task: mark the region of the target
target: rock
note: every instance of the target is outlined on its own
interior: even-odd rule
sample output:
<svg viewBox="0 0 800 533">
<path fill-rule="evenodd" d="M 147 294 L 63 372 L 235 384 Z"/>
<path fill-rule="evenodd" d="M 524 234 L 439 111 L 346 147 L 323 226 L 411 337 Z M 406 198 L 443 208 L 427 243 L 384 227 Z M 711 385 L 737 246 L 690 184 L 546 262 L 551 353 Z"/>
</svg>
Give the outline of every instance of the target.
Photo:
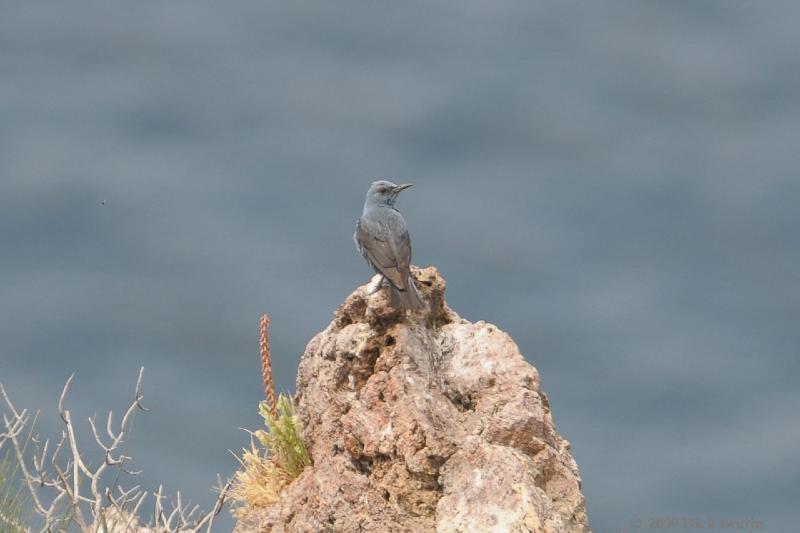
<svg viewBox="0 0 800 533">
<path fill-rule="evenodd" d="M 296 404 L 313 465 L 287 487 L 276 504 L 241 517 L 235 529 L 236 533 L 265 532 L 502 532 L 573 533 L 590 531 L 577 466 L 569 451 L 569 443 L 556 432 L 537 370 L 525 361 L 511 337 L 488 322 L 469 323 L 450 309 L 444 301 L 445 283 L 435 267 L 412 270 L 428 310 L 414 314 L 390 308 L 385 288 L 369 295 L 366 285 L 355 290 L 336 311 L 334 321 L 308 343 L 298 370 Z"/>
</svg>

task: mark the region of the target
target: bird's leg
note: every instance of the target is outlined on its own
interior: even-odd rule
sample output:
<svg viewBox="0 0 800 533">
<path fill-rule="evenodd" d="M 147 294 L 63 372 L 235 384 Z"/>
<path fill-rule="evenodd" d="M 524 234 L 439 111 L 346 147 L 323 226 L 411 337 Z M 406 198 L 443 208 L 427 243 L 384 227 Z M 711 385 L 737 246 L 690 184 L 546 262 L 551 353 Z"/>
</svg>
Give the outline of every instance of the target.
<svg viewBox="0 0 800 533">
<path fill-rule="evenodd" d="M 385 277 L 381 274 L 375 274 L 371 280 L 368 286 L 367 293 L 369 295 L 373 294 L 378 291 L 381 287 Z"/>
</svg>

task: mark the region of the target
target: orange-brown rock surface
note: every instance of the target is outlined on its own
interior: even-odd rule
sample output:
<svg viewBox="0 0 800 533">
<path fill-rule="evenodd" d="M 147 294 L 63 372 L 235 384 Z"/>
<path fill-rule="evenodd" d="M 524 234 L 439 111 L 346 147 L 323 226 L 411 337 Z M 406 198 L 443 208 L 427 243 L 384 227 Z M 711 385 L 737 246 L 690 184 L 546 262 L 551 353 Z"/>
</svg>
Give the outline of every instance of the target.
<svg viewBox="0 0 800 533">
<path fill-rule="evenodd" d="M 556 432 L 537 370 L 525 361 L 510 336 L 486 322 L 469 323 L 447 307 L 444 299 L 445 283 L 434 267 L 413 270 L 428 310 L 411 314 L 390 308 L 385 288 L 369 295 L 367 285 L 356 289 L 337 310 L 333 322 L 310 341 L 301 360 L 297 382 L 297 410 L 314 464 L 285 489 L 279 502 L 266 509 L 252 512 L 238 521 L 236 532 L 440 532 L 589 532 L 577 466 L 569 451 L 569 443 Z"/>
</svg>

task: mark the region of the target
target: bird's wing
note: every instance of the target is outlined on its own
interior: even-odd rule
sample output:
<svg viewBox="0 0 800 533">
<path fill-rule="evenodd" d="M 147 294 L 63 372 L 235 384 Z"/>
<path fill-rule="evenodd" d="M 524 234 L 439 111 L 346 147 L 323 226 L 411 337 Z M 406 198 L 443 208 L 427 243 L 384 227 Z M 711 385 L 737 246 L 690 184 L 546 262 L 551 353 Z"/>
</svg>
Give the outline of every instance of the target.
<svg viewBox="0 0 800 533">
<path fill-rule="evenodd" d="M 394 243 L 395 247 L 395 253 L 398 260 L 398 265 L 401 271 L 405 272 L 407 277 L 410 272 L 410 266 L 412 255 L 411 243 L 408 231 L 404 231 L 399 240 Z"/>
<path fill-rule="evenodd" d="M 361 248 L 362 252 L 372 265 L 392 283 L 396 287 L 404 291 L 407 284 L 407 275 L 403 276 L 403 270 L 408 270 L 403 268 L 398 256 L 396 243 L 382 240 L 373 235 L 365 230 L 360 220 L 356 230 L 356 239 Z"/>
</svg>

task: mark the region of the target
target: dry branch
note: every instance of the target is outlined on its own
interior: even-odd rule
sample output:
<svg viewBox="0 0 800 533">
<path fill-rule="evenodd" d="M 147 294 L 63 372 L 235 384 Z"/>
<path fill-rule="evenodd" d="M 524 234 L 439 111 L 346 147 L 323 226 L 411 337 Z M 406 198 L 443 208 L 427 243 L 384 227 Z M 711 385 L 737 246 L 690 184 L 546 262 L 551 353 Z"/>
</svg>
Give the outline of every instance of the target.
<svg viewBox="0 0 800 533">
<path fill-rule="evenodd" d="M 224 508 L 231 483 L 219 480 L 217 501 L 211 511 L 200 516 L 199 508 L 183 502 L 179 493 L 175 501 L 168 501 L 161 488 L 154 494 L 155 512 L 145 526 L 139 517 L 140 509 L 149 493 L 137 486 L 126 490 L 116 485 L 121 476 L 138 474 L 125 468 L 130 457 L 124 455 L 123 445 L 129 435 L 135 413 L 146 410 L 142 404 L 143 367 L 138 374 L 134 397 L 116 428 L 112 411 L 108 413 L 106 424 L 107 440 L 100 436 L 94 417 L 87 419 L 93 439 L 104 454 L 98 465 L 88 465 L 78 447 L 75 424 L 71 412 L 65 406 L 65 399 L 74 375 L 69 377 L 61 392 L 58 403 L 58 411 L 64 426 L 60 437 L 50 453 L 50 440 L 42 442 L 38 435 L 31 436 L 32 451 L 26 451 L 27 441 L 20 438 L 25 429 L 31 430 L 35 420 L 27 410 L 17 410 L 0 382 L 0 395 L 5 404 L 0 431 L 0 450 L 9 443 L 11 457 L 18 464 L 20 480 L 30 497 L 31 506 L 38 520 L 24 529 L 27 533 L 47 533 L 57 531 L 66 531 L 71 523 L 84 533 L 166 533 L 211 532 L 214 518 Z M 112 472 L 115 476 L 110 487 L 103 483 Z M 0 514 L 0 522 L 8 520 Z"/>
</svg>

